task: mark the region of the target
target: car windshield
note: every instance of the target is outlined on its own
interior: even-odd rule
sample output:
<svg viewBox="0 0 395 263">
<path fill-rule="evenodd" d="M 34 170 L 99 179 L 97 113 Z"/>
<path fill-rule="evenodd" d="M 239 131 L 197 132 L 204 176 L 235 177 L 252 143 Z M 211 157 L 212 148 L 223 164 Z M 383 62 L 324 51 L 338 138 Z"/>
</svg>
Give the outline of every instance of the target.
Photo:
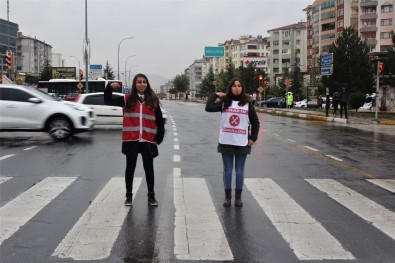
<svg viewBox="0 0 395 263">
<path fill-rule="evenodd" d="M 57 101 L 56 99 L 47 93 L 40 90 L 36 88 L 31 87 L 27 87 L 27 88 L 32 94 L 38 98 L 47 100 L 56 101 Z"/>
</svg>

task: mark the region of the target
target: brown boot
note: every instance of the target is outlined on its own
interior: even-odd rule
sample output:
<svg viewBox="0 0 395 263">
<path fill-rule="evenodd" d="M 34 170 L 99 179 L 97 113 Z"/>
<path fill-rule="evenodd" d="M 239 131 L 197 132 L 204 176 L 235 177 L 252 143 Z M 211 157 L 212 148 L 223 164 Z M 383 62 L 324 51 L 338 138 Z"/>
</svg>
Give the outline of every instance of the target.
<svg viewBox="0 0 395 263">
<path fill-rule="evenodd" d="M 228 207 L 232 206 L 231 205 L 231 193 L 232 189 L 225 189 L 225 199 L 223 203 L 223 206 Z"/>
</svg>

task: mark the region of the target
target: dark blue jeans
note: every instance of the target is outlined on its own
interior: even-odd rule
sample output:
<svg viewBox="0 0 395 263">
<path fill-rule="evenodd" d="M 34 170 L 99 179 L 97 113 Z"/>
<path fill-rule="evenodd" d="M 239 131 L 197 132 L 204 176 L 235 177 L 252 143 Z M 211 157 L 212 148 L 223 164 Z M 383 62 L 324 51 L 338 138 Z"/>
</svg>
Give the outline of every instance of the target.
<svg viewBox="0 0 395 263">
<path fill-rule="evenodd" d="M 244 181 L 244 170 L 247 154 L 242 155 L 222 154 L 223 164 L 223 176 L 224 188 L 227 189 L 232 189 L 232 181 L 233 165 L 235 159 L 236 184 L 236 189 L 243 189 Z"/>
</svg>

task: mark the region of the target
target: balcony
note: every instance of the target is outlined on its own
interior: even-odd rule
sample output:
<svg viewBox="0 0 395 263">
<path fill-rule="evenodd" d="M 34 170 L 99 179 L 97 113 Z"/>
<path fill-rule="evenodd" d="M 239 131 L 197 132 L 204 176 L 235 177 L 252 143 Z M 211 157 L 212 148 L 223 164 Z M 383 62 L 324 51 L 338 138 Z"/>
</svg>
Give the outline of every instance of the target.
<svg viewBox="0 0 395 263">
<path fill-rule="evenodd" d="M 377 19 L 378 17 L 377 13 L 369 13 L 365 14 L 361 13 L 360 18 L 362 20 L 366 20 Z"/>
<path fill-rule="evenodd" d="M 366 42 L 368 46 L 376 46 L 377 44 L 377 39 L 373 38 L 368 38 L 370 39 L 366 39 Z"/>
<path fill-rule="evenodd" d="M 360 6 L 363 7 L 376 7 L 378 5 L 378 1 L 363 1 L 365 2 L 360 2 Z"/>
<path fill-rule="evenodd" d="M 361 27 L 360 30 L 361 33 L 372 32 L 377 32 L 378 28 L 375 26 L 363 26 L 365 27 Z"/>
</svg>

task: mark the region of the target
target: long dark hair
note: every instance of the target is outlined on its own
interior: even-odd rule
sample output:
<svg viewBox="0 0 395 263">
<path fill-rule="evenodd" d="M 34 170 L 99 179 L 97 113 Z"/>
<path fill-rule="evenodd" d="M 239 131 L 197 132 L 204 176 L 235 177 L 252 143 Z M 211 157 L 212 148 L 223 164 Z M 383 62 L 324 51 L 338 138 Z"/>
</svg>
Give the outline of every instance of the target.
<svg viewBox="0 0 395 263">
<path fill-rule="evenodd" d="M 224 108 L 227 108 L 231 106 L 232 102 L 233 99 L 235 98 L 232 92 L 232 87 L 236 81 L 239 81 L 241 85 L 242 89 L 241 93 L 238 97 L 239 102 L 238 105 L 241 106 L 245 105 L 245 104 L 250 102 L 251 100 L 250 96 L 246 94 L 245 89 L 244 83 L 239 79 L 235 78 L 229 84 L 227 89 L 226 94 L 223 101 L 224 101 Z"/>
<path fill-rule="evenodd" d="M 129 96 L 129 101 L 126 102 L 126 108 L 131 108 L 132 110 L 137 102 L 138 95 L 136 85 L 137 79 L 140 77 L 145 79 L 147 83 L 147 87 L 145 91 L 144 92 L 144 100 L 147 104 L 149 108 L 154 109 L 158 106 L 159 99 L 158 98 L 155 94 L 151 87 L 147 77 L 144 74 L 140 73 L 138 75 L 137 73 L 133 79 L 132 85 L 131 96 Z"/>
</svg>

